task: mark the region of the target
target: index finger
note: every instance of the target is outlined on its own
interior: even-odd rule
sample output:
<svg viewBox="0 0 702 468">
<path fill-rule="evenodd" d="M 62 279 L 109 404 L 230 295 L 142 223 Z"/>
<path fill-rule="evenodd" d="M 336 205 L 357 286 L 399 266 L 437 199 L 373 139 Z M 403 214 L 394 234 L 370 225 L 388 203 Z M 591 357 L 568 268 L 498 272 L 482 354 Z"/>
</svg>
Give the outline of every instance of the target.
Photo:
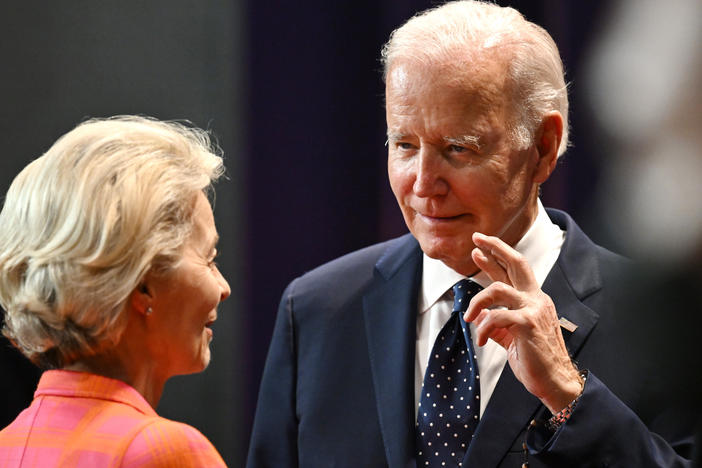
<svg viewBox="0 0 702 468">
<path fill-rule="evenodd" d="M 472 238 L 475 246 L 495 257 L 506 272 L 511 284 L 518 290 L 524 291 L 528 291 L 539 288 L 531 268 L 525 258 L 519 253 L 496 236 L 489 236 L 476 232 Z"/>
</svg>

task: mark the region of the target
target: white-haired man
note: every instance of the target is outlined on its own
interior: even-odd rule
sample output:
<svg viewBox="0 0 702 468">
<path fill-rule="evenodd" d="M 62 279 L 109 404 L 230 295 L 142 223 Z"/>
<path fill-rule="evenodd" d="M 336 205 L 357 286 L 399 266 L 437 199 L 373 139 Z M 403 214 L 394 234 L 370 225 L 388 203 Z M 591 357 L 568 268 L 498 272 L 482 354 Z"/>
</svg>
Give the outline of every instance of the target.
<svg viewBox="0 0 702 468">
<path fill-rule="evenodd" d="M 692 438 L 672 422 L 663 408 L 638 406 L 646 378 L 622 371 L 623 360 L 611 335 L 618 326 L 612 305 L 624 259 L 592 243 L 565 213 L 544 209 L 538 198 L 540 184 L 547 180 L 567 145 L 567 94 L 559 52 L 546 30 L 526 21 L 517 11 L 482 2 L 452 2 L 417 16 L 395 31 L 384 48 L 389 181 L 411 234 L 339 258 L 293 281 L 283 295 L 261 389 L 247 466 L 353 466 L 357 467 L 458 466 L 483 468 L 520 466 L 527 456 L 531 466 L 684 466 Z"/>
</svg>

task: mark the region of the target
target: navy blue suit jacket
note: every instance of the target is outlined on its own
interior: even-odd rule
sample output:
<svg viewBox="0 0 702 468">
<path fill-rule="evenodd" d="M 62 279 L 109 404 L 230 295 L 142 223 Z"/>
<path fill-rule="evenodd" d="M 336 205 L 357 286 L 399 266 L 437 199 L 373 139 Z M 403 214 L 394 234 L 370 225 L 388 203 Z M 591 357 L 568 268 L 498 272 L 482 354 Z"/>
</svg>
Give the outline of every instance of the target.
<svg viewBox="0 0 702 468">
<path fill-rule="evenodd" d="M 283 294 L 261 386 L 247 465 L 251 468 L 274 467 L 414 467 L 414 371 L 417 303 L 422 267 L 422 253 L 414 237 L 407 235 L 343 256 L 294 280 Z M 626 261 L 591 242 L 566 213 L 549 210 L 550 218 L 568 232 L 560 255 L 542 288 L 553 299 L 559 315 L 578 325 L 576 332 L 563 332 L 567 347 L 581 367 L 591 370 L 582 398 L 570 420 L 555 435 L 539 430 L 530 431 L 530 467 L 620 466 L 633 467 L 687 465 L 675 452 L 690 451 L 691 432 L 680 428 L 658 404 L 644 397 L 648 373 L 630 364 L 630 358 L 615 345 L 622 326 L 612 309 L 617 288 L 617 272 Z M 527 392 L 506 364 L 464 460 L 464 468 L 521 467 L 526 428 L 533 417 L 546 416 L 544 406 Z"/>
</svg>

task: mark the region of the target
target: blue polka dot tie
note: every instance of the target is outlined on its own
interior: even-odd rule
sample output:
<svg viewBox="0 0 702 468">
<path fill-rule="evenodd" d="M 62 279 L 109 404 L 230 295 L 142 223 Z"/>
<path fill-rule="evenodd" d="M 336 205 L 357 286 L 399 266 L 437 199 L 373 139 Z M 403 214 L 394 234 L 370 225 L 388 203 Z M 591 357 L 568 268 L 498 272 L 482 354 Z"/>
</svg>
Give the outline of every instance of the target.
<svg viewBox="0 0 702 468">
<path fill-rule="evenodd" d="M 453 312 L 437 337 L 429 359 L 420 399 L 416 427 L 417 467 L 455 467 L 462 466 L 462 460 L 479 422 L 479 378 L 477 362 L 468 326 L 462 317 L 472 297 L 483 288 L 471 280 L 463 279 L 453 286 L 454 299 Z"/>
</svg>

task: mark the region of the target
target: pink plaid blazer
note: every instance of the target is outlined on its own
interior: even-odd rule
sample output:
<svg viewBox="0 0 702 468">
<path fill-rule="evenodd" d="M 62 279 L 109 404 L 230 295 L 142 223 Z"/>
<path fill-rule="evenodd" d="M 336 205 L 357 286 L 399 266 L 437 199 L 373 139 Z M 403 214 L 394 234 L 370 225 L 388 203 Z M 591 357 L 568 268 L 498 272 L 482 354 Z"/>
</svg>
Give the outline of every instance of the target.
<svg viewBox="0 0 702 468">
<path fill-rule="evenodd" d="M 123 382 L 91 374 L 52 369 L 42 375 L 32 403 L 8 426 L 0 432 L 0 467 L 222 467 L 226 466 L 216 449 L 200 432 L 188 425 L 161 418 L 135 389 Z"/>
</svg>

